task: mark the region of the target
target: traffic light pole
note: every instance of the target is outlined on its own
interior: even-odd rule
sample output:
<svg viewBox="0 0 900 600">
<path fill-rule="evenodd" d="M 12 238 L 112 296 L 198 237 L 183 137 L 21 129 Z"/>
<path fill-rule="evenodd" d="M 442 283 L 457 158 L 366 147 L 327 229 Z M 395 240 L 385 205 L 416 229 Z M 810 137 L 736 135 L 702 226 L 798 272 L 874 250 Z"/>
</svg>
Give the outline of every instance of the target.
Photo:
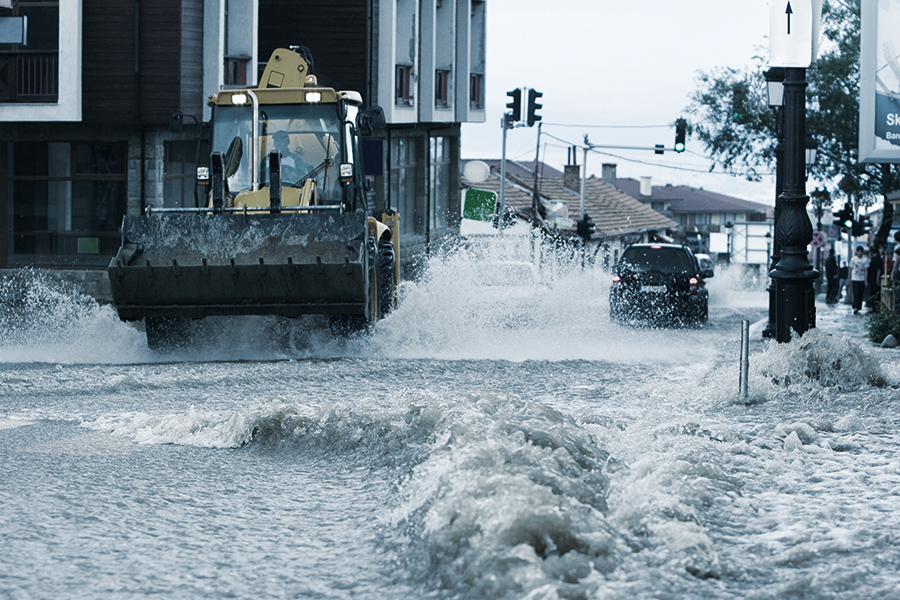
<svg viewBox="0 0 900 600">
<path fill-rule="evenodd" d="M 808 261 L 807 248 L 813 238 L 812 225 L 806 211 L 809 198 L 805 191 L 805 155 L 806 69 L 794 67 L 785 68 L 784 91 L 784 127 L 785 147 L 784 190 L 779 199 L 782 209 L 775 226 L 775 241 L 780 246 L 781 257 L 770 276 L 776 281 L 776 341 L 790 342 L 792 330 L 801 335 L 815 326 L 815 295 L 812 282 L 820 276 Z"/>
<path fill-rule="evenodd" d="M 502 145 L 501 168 L 501 174 L 500 201 L 498 217 L 498 230 L 502 233 L 504 224 L 505 204 L 506 170 L 506 156 L 507 132 L 509 128 L 510 116 L 507 112 L 502 115 Z"/>
</svg>

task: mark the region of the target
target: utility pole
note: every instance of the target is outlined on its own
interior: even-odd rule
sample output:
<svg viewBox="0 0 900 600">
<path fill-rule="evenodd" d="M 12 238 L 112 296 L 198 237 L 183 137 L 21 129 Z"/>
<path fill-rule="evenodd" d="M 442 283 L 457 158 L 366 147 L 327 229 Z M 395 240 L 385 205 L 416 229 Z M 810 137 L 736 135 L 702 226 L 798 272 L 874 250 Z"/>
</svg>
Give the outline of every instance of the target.
<svg viewBox="0 0 900 600">
<path fill-rule="evenodd" d="M 533 218 L 533 227 L 538 227 L 539 219 L 539 207 L 540 203 L 538 186 L 539 182 L 538 168 L 540 155 L 540 139 L 542 123 L 538 123 L 536 150 L 534 165 L 533 182 L 532 214 Z"/>
<path fill-rule="evenodd" d="M 504 226 L 505 202 L 506 172 L 506 152 L 507 132 L 510 127 L 509 121 L 511 116 L 508 112 L 502 115 L 502 146 L 501 169 L 501 188 L 499 209 L 498 216 L 498 228 L 501 234 Z"/>
</svg>

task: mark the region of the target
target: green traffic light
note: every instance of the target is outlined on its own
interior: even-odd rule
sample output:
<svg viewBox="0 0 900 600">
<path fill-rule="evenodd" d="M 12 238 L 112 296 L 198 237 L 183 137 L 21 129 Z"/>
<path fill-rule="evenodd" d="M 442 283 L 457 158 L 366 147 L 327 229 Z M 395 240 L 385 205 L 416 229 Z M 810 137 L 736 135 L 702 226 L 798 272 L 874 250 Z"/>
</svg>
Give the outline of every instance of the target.
<svg viewBox="0 0 900 600">
<path fill-rule="evenodd" d="M 676 136 L 674 150 L 679 153 L 685 151 L 685 148 L 687 123 L 685 119 L 681 118 L 676 120 Z"/>
</svg>

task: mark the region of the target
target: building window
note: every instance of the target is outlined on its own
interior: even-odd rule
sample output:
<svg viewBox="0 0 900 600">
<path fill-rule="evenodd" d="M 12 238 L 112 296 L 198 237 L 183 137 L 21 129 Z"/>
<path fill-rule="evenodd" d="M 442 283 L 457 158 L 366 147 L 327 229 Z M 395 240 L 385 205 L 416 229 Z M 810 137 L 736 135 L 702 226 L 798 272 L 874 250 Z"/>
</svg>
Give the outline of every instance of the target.
<svg viewBox="0 0 900 600">
<path fill-rule="evenodd" d="M 425 222 L 422 203 L 416 201 L 420 198 L 417 166 L 418 139 L 413 137 L 396 137 L 391 139 L 390 146 L 390 197 L 393 203 L 392 208 L 401 214 L 401 234 L 425 236 Z"/>
<path fill-rule="evenodd" d="M 697 213 L 695 217 L 695 225 L 710 225 L 711 220 L 710 213 Z"/>
<path fill-rule="evenodd" d="M 120 237 L 118 232 L 126 206 L 126 143 L 56 142 L 18 142 L 4 144 L 9 176 L 7 215 L 10 229 L 7 241 L 7 254 L 9 264 L 78 265 L 98 266 L 107 264 L 119 247 Z"/>
<path fill-rule="evenodd" d="M 395 76 L 395 104 L 398 106 L 413 106 L 414 100 L 412 74 L 412 66 L 408 65 L 396 65 Z"/>
<path fill-rule="evenodd" d="M 445 137 L 434 137 L 430 139 L 429 174 L 429 226 L 432 231 L 447 227 L 450 222 L 451 172 L 451 156 L 450 147 L 451 138 Z"/>
<path fill-rule="evenodd" d="M 474 73 L 470 75 L 470 92 L 469 96 L 470 108 L 475 109 L 481 109 L 484 107 L 483 94 L 483 75 Z"/>
<path fill-rule="evenodd" d="M 164 206 L 173 208 L 194 207 L 198 204 L 194 194 L 197 162 L 197 142 L 185 141 L 167 141 L 164 148 L 165 155 L 164 166 Z"/>
<path fill-rule="evenodd" d="M 244 56 L 225 56 L 224 61 L 224 86 L 247 87 L 247 68 L 252 57 Z"/>
<path fill-rule="evenodd" d="M 59 47 L 59 3 L 54 1 L 34 1 L 12 0 L 12 16 L 27 17 L 27 45 L 11 45 L 0 49 L 0 102 L 5 103 L 58 103 L 59 74 L 58 69 Z"/>
<path fill-rule="evenodd" d="M 439 70 L 441 69 L 435 71 L 435 107 L 446 108 L 451 107 L 450 96 L 450 84 L 451 70 Z"/>
</svg>

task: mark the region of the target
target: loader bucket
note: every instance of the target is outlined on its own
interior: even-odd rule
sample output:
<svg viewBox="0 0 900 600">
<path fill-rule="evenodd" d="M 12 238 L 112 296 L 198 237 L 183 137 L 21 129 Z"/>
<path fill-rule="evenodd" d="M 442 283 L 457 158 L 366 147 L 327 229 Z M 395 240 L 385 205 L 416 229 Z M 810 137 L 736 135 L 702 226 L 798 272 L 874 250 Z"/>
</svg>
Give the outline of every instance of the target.
<svg viewBox="0 0 900 600">
<path fill-rule="evenodd" d="M 366 216 L 362 213 L 323 212 L 299 214 L 245 214 L 172 213 L 143 216 L 125 216 L 122 228 L 122 246 L 108 268 L 114 302 L 122 320 L 135 320 L 147 317 L 173 317 L 198 318 L 214 315 L 275 315 L 293 317 L 309 314 L 367 316 L 369 306 L 369 279 L 366 249 Z"/>
</svg>

